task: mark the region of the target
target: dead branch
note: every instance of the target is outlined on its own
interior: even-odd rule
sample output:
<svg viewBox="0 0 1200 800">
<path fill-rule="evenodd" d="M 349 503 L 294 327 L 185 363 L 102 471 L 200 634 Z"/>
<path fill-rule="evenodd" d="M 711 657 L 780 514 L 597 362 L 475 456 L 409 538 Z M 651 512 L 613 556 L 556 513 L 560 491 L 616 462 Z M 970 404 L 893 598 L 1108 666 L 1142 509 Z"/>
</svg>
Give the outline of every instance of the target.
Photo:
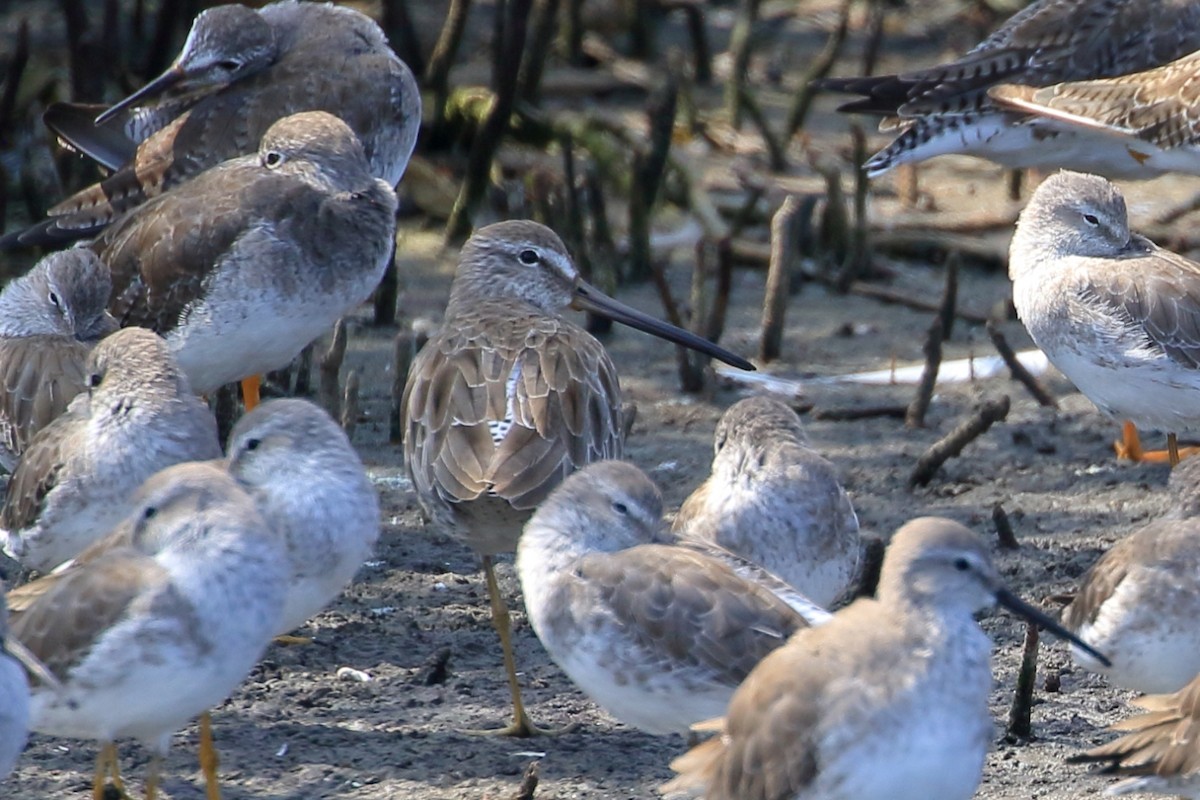
<svg viewBox="0 0 1200 800">
<path fill-rule="evenodd" d="M 347 376 L 344 393 L 340 422 L 347 438 L 352 440 L 359 416 L 359 404 L 360 378 L 357 370 L 351 370 Z"/>
<path fill-rule="evenodd" d="M 1028 740 L 1032 734 L 1031 722 L 1031 713 L 1037 668 L 1037 657 L 1039 641 L 1039 631 L 1036 623 L 1027 622 L 1021 664 L 1018 674 L 1014 697 L 1010 709 L 1006 731 L 1006 738 L 1013 740 Z"/>
<path fill-rule="evenodd" d="M 986 322 L 986 330 L 990 339 L 1007 366 L 1013 379 L 1019 381 L 1041 406 L 1057 408 L 1058 404 L 1055 399 L 1028 370 L 1019 360 L 1000 329 L 992 320 Z"/>
<path fill-rule="evenodd" d="M 335 325 L 332 340 L 329 347 L 319 360 L 319 384 L 318 395 L 319 403 L 336 419 L 340 417 L 340 405 L 341 401 L 339 381 L 339 373 L 344 360 L 347 344 L 347 334 L 344 319 L 339 319 Z"/>
<path fill-rule="evenodd" d="M 826 76 L 838 57 L 847 35 L 852 1 L 846 0 L 842 6 L 838 25 L 831 34 L 820 54 L 811 63 L 807 72 L 801 77 L 799 87 L 790 106 L 784 131 L 784 140 L 789 141 L 803 128 L 813 100 L 818 92 L 815 83 Z"/>
<path fill-rule="evenodd" d="M 993 424 L 1006 418 L 1010 405 L 1010 398 L 1006 395 L 998 399 L 986 401 L 965 421 L 940 440 L 932 445 L 918 460 L 909 478 L 909 488 L 927 485 L 937 471 L 947 460 L 960 454 L 965 446 L 988 430 Z"/>
<path fill-rule="evenodd" d="M 797 262 L 796 248 L 798 217 L 801 207 L 799 199 L 794 195 L 789 194 L 771 220 L 771 253 L 767 276 L 761 327 L 759 357 L 765 362 L 778 358 L 780 354 L 791 274 Z"/>
<path fill-rule="evenodd" d="M 992 513 L 993 523 L 997 530 L 999 544 L 1003 548 L 1009 550 L 1014 550 L 1019 549 L 1019 544 L 1007 515 L 1002 505 L 998 503 L 993 506 Z"/>
<path fill-rule="evenodd" d="M 924 419 L 933 395 L 942 356 L 943 320 L 935 318 L 928 332 L 923 348 L 926 360 L 916 393 L 908 408 L 905 418 L 905 426 L 911 429 L 924 427 Z"/>
</svg>

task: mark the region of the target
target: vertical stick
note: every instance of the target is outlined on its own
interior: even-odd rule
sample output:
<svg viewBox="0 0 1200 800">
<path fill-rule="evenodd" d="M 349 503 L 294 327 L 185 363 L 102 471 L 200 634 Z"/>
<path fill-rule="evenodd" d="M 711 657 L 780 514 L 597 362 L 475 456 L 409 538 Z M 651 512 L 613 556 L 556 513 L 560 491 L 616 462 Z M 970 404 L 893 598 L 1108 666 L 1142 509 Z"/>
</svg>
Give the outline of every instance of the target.
<svg viewBox="0 0 1200 800">
<path fill-rule="evenodd" d="M 772 218 L 771 227 L 771 246 L 762 319 L 759 356 L 765 362 L 779 358 L 785 319 L 786 305 L 789 294 L 789 278 L 796 258 L 795 243 L 795 226 L 801 204 L 796 195 L 789 195 Z"/>
</svg>

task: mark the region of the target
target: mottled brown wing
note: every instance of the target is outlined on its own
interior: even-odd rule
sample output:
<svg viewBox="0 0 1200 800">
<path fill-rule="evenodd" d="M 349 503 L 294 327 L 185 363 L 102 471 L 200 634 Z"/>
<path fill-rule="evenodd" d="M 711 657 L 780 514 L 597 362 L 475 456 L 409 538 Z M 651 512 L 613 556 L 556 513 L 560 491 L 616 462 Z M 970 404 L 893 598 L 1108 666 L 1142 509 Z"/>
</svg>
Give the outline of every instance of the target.
<svg viewBox="0 0 1200 800">
<path fill-rule="evenodd" d="M 254 233 L 260 226 L 283 220 L 314 219 L 316 194 L 299 181 L 272 173 L 259 165 L 257 156 L 247 156 L 216 167 L 175 190 L 154 198 L 109 226 L 91 246 L 112 271 L 113 289 L 110 310 L 122 327 L 137 325 L 165 334 L 178 325 L 189 304 L 203 295 L 214 268 L 236 248 L 241 237 Z"/>
<path fill-rule="evenodd" d="M 21 458 L 10 480 L 3 506 L 0 510 L 0 528 L 10 531 L 17 531 L 32 525 L 43 511 L 45 499 L 56 486 L 71 455 L 72 441 L 81 419 L 69 411 L 59 417 L 33 437 Z"/>
<path fill-rule="evenodd" d="M 1126 269 L 1122 261 L 1115 259 L 1109 267 L 1090 272 L 1090 282 L 1080 290 L 1084 300 L 1095 300 L 1107 304 L 1125 314 L 1130 322 L 1144 332 L 1150 344 L 1160 349 L 1174 362 L 1192 368 L 1200 367 L 1200 265 L 1139 237 L 1141 248 L 1135 255 L 1145 261 L 1145 266 L 1134 272 Z"/>
<path fill-rule="evenodd" d="M 598 587 L 601 601 L 649 651 L 662 650 L 671 662 L 699 665 L 719 676 L 721 682 L 731 687 L 739 685 L 762 658 L 785 642 L 795 631 L 807 626 L 801 617 L 767 589 L 737 576 L 731 568 L 709 557 L 678 547 L 650 544 L 581 559 L 576 571 L 587 585 Z"/>
<path fill-rule="evenodd" d="M 592 461 L 621 457 L 622 435 L 619 417 L 619 388 L 616 371 L 602 346 L 573 323 L 549 317 L 529 314 L 503 303 L 481 303 L 471 319 L 460 319 L 423 348 L 410 371 L 403 402 L 406 415 L 405 457 L 408 469 L 422 497 L 436 496 L 451 505 L 475 499 L 488 492 L 502 498 L 521 510 L 533 509 L 572 471 Z"/>
<path fill-rule="evenodd" d="M 22 453 L 33 435 L 64 412 L 72 399 L 85 388 L 86 362 L 89 346 L 75 340 L 57 336 L 38 336 L 0 341 L 0 447 L 15 455 Z"/>
<path fill-rule="evenodd" d="M 151 558 L 138 553 L 123 550 L 110 553 L 82 568 L 69 569 L 53 577 L 52 584 L 22 611 L 13 616 L 10 632 L 62 680 L 70 669 L 86 655 L 101 634 L 122 618 L 142 593 L 169 580 L 167 572 Z"/>
<path fill-rule="evenodd" d="M 815 736 L 819 719 L 820 694 L 811 687 L 818 673 L 827 671 L 826 662 L 814 658 L 803 648 L 783 647 L 769 654 L 739 688 L 731 700 L 722 732 L 673 762 L 670 766 L 680 775 L 663 789 L 668 792 L 684 790 L 693 793 L 702 786 L 704 800 L 789 800 L 802 796 L 818 773 Z"/>
<path fill-rule="evenodd" d="M 833 90 L 866 95 L 865 99 L 843 106 L 840 110 L 908 117 L 930 114 L 961 113 L 988 107 L 988 87 L 1008 82 L 1032 86 L 1045 86 L 1066 81 L 1117 76 L 1156 67 L 1200 49 L 1200 4 L 1192 0 L 1167 0 L 1151 4 L 1118 0 L 1043 0 L 1026 7 L 964 56 L 949 63 L 905 74 L 843 80 Z"/>
<path fill-rule="evenodd" d="M 1165 149 L 1197 141 L 1200 128 L 1200 53 L 1194 53 L 1162 67 L 1116 78 L 1063 83 L 1043 88 L 1009 85 L 994 87 L 989 93 L 1000 105 L 1112 134 L 1133 137 Z"/>
</svg>

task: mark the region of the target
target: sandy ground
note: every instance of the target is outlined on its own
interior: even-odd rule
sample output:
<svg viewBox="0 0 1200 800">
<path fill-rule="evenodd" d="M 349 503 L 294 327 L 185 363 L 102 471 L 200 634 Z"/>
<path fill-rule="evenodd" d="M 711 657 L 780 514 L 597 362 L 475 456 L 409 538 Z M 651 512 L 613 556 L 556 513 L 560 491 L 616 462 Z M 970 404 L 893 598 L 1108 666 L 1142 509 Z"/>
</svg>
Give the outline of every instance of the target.
<svg viewBox="0 0 1200 800">
<path fill-rule="evenodd" d="M 501 724 L 510 704 L 478 566 L 469 550 L 423 525 L 396 446 L 386 442 L 392 330 L 370 329 L 363 318 L 354 325 L 347 365 L 364 375 L 363 416 L 354 439 L 381 494 L 385 523 L 377 552 L 342 598 L 309 625 L 313 647 L 273 647 L 239 691 L 214 712 L 226 798 L 507 798 L 516 791 L 527 764 L 539 761 L 541 798 L 650 798 L 669 773 L 667 763 L 685 747 L 680 737 L 651 737 L 613 721 L 582 695 L 547 657 L 525 620 L 510 560 L 499 567 L 513 608 L 520 669 L 532 715 L 542 724 L 577 726 L 559 737 L 523 741 L 466 734 L 464 730 Z M 908 430 L 896 419 L 838 422 L 806 420 L 812 443 L 839 467 L 867 535 L 886 537 L 905 520 L 924 513 L 949 516 L 992 538 L 991 508 L 1002 503 L 1021 543 L 1020 550 L 994 552 L 1003 572 L 1021 594 L 1035 601 L 1072 589 L 1081 574 L 1109 544 L 1165 510 L 1167 468 L 1118 464 L 1109 445 L 1118 430 L 1057 375 L 1047 381 L 1061 401 L 1060 410 L 1039 408 L 1020 386 L 1002 377 L 940 387 L 924 430 Z M 1098 795 L 1110 781 L 1063 762 L 1070 753 L 1108 738 L 1102 727 L 1129 714 L 1129 695 L 1074 666 L 1061 643 L 1046 643 L 1041 655 L 1033 742 L 1004 742 L 1001 725 L 1010 705 L 1024 624 L 999 613 L 981 621 L 996 643 L 993 711 L 998 723 L 979 798 L 1078 798 Z M 811 284 L 791 300 L 783 359 L 769 371 L 804 380 L 805 398 L 821 407 L 908 402 L 912 386 L 844 386 L 822 378 L 917 361 L 932 315 L 853 296 L 837 297 Z M 672 351 L 640 334 L 620 329 L 607 340 L 638 414 L 627 456 L 651 474 L 674 509 L 707 473 L 714 423 L 741 391 L 722 387 L 705 399 L 680 395 Z M 34 736 L 15 773 L 0 788 L 7 798 L 82 797 L 90 787 L 93 744 Z M 943 159 L 921 174 L 932 208 L 1011 214 L 1001 169 L 974 160 Z M 918 455 L 984 400 L 1008 394 L 1013 402 L 1009 417 L 948 464 L 926 489 L 908 490 L 907 476 Z M 429 234 L 416 234 L 400 244 L 405 284 L 401 303 L 410 315 L 442 307 L 454 257 L 432 253 Z M 754 270 L 738 270 L 724 345 L 747 354 L 755 352 L 764 277 Z M 180 733 L 165 768 L 167 797 L 180 800 L 204 796 L 194 755 L 195 729 Z M 1004 302 L 1010 291 L 1004 274 L 967 265 L 961 277 L 961 304 L 984 312 Z M 1135 222 L 1196 187 L 1178 178 L 1131 189 Z M 774 45 L 767 54 L 786 70 L 799 70 L 819 45 L 810 21 L 792 22 L 803 50 Z M 897 285 L 934 297 L 941 291 L 941 270 L 928 264 L 897 266 Z M 982 328 L 959 323 L 947 345 L 947 358 L 993 353 Z M 812 131 L 832 149 L 843 146 L 841 125 L 824 101 Z M 146 749 L 125 743 L 122 766 L 137 786 L 149 757 Z M 672 256 L 671 278 L 685 297 L 691 250 L 685 246 Z M 621 299 L 657 314 L 662 308 L 650 287 L 620 293 Z M 897 212 L 886 181 L 872 210 L 881 218 Z M 1019 322 L 1001 325 L 1014 345 L 1029 346 Z M 1009 229 L 1001 229 L 987 240 L 1002 254 Z M 790 187 L 815 187 L 820 181 L 802 171 Z M 894 34 L 901 43 L 919 34 L 898 21 Z M 343 666 L 362 672 L 368 681 L 337 676 Z M 717 183 L 731 162 L 710 160 Z M 1057 692 L 1043 689 L 1048 673 L 1062 678 Z"/>
</svg>

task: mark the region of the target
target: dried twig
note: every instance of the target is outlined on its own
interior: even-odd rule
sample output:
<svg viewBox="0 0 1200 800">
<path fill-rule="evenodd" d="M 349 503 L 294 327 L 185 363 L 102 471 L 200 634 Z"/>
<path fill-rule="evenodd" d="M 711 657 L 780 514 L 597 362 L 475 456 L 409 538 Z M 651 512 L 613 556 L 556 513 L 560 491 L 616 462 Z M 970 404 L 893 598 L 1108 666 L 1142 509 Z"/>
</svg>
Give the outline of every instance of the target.
<svg viewBox="0 0 1200 800">
<path fill-rule="evenodd" d="M 539 777 L 538 766 L 539 762 L 535 760 L 530 762 L 523 775 L 520 786 L 513 794 L 510 800 L 533 800 L 539 781 Z"/>
<path fill-rule="evenodd" d="M 649 150 L 634 154 L 629 211 L 630 216 L 629 235 L 629 278 L 642 281 L 652 273 L 650 245 L 650 214 L 658 194 L 667 163 L 678 96 L 677 82 L 671 75 L 663 87 L 648 98 L 647 113 L 649 124 Z"/>
<path fill-rule="evenodd" d="M 473 141 L 466 165 L 464 180 L 446 228 L 446 240 L 452 243 L 461 243 L 471 231 L 473 216 L 487 189 L 493 158 L 504 137 L 515 104 L 520 64 L 525 47 L 527 21 L 533 0 L 508 0 L 502 27 L 504 34 L 497 42 L 496 72 L 493 77 L 495 96 L 493 103 Z"/>
<path fill-rule="evenodd" d="M 339 373 L 344 360 L 347 344 L 347 334 L 344 319 L 339 319 L 335 325 L 332 340 L 328 349 L 319 359 L 319 386 L 318 395 L 320 404 L 336 419 L 340 417 L 341 394 L 339 384 Z"/>
<path fill-rule="evenodd" d="M 908 411 L 909 406 L 905 404 L 883 404 L 885 405 L 833 408 L 814 407 L 808 414 L 813 420 L 836 421 L 854 421 L 863 419 L 883 417 L 892 418 L 904 418 Z"/>
<path fill-rule="evenodd" d="M 796 195 L 788 195 L 772 219 L 771 226 L 771 258 L 767 276 L 761 327 L 759 356 L 764 362 L 776 359 L 780 354 L 791 273 L 796 262 L 797 222 L 801 204 Z"/>
<path fill-rule="evenodd" d="M 1057 401 L 1025 367 L 1019 360 L 999 328 L 993 321 L 989 320 L 986 324 L 986 330 L 993 344 L 1009 369 L 1012 377 L 1022 384 L 1041 406 L 1058 408 Z"/>
<path fill-rule="evenodd" d="M 942 339 L 943 323 L 941 319 L 935 319 L 928 332 L 923 349 L 926 358 L 924 368 L 915 396 L 908 408 L 905 418 L 906 428 L 924 428 L 924 419 L 932 398 L 942 355 Z"/>
<path fill-rule="evenodd" d="M 347 438 L 352 440 L 359 416 L 359 404 L 360 378 L 357 370 L 352 370 L 348 373 L 345 385 L 343 403 L 341 413 L 341 426 Z"/>
<path fill-rule="evenodd" d="M 998 503 L 993 506 L 992 513 L 993 522 L 997 530 L 999 543 L 1002 548 L 1010 550 L 1014 550 L 1019 549 L 1019 545 L 1007 515 L 1002 505 Z"/>
<path fill-rule="evenodd" d="M 959 454 L 966 445 L 988 430 L 994 423 L 1005 419 L 1010 408 L 1010 398 L 1006 395 L 996 400 L 986 401 L 965 421 L 940 440 L 932 445 L 918 460 L 909 478 L 909 488 L 927 485 L 940 467 L 949 459 Z"/>
<path fill-rule="evenodd" d="M 739 128 L 741 123 L 741 114 L 744 108 L 746 77 L 751 54 L 755 27 L 759 14 L 761 0 L 741 0 L 730 36 L 730 51 L 732 59 L 731 73 L 725 93 L 725 105 L 730 122 L 735 129 Z"/>
<path fill-rule="evenodd" d="M 948 341 L 951 337 L 955 320 L 958 291 L 958 276 L 962 257 L 956 252 L 952 252 L 947 259 L 945 266 L 946 275 L 942 300 L 938 315 L 942 325 L 942 335 L 943 341 Z"/>
<path fill-rule="evenodd" d="M 852 1 L 847 0 L 843 4 L 839 19 L 838 27 L 832 32 L 823 50 L 810 64 L 809 69 L 800 80 L 799 88 L 790 107 L 784 132 L 784 141 L 790 141 L 803 127 L 817 91 L 816 82 L 825 77 L 835 63 L 847 35 Z"/>
<path fill-rule="evenodd" d="M 1036 678 L 1039 631 L 1036 623 L 1027 622 L 1021 665 L 1018 674 L 1014 697 L 1010 709 L 1006 733 L 1009 740 L 1028 740 L 1031 735 L 1031 711 Z"/>
<path fill-rule="evenodd" d="M 417 350 L 415 333 L 411 330 L 401 330 L 396 336 L 393 342 L 393 356 L 392 363 L 393 377 L 389 418 L 389 440 L 393 443 L 402 443 L 404 434 L 403 425 L 404 412 L 402 403 L 409 372 Z"/>
</svg>

